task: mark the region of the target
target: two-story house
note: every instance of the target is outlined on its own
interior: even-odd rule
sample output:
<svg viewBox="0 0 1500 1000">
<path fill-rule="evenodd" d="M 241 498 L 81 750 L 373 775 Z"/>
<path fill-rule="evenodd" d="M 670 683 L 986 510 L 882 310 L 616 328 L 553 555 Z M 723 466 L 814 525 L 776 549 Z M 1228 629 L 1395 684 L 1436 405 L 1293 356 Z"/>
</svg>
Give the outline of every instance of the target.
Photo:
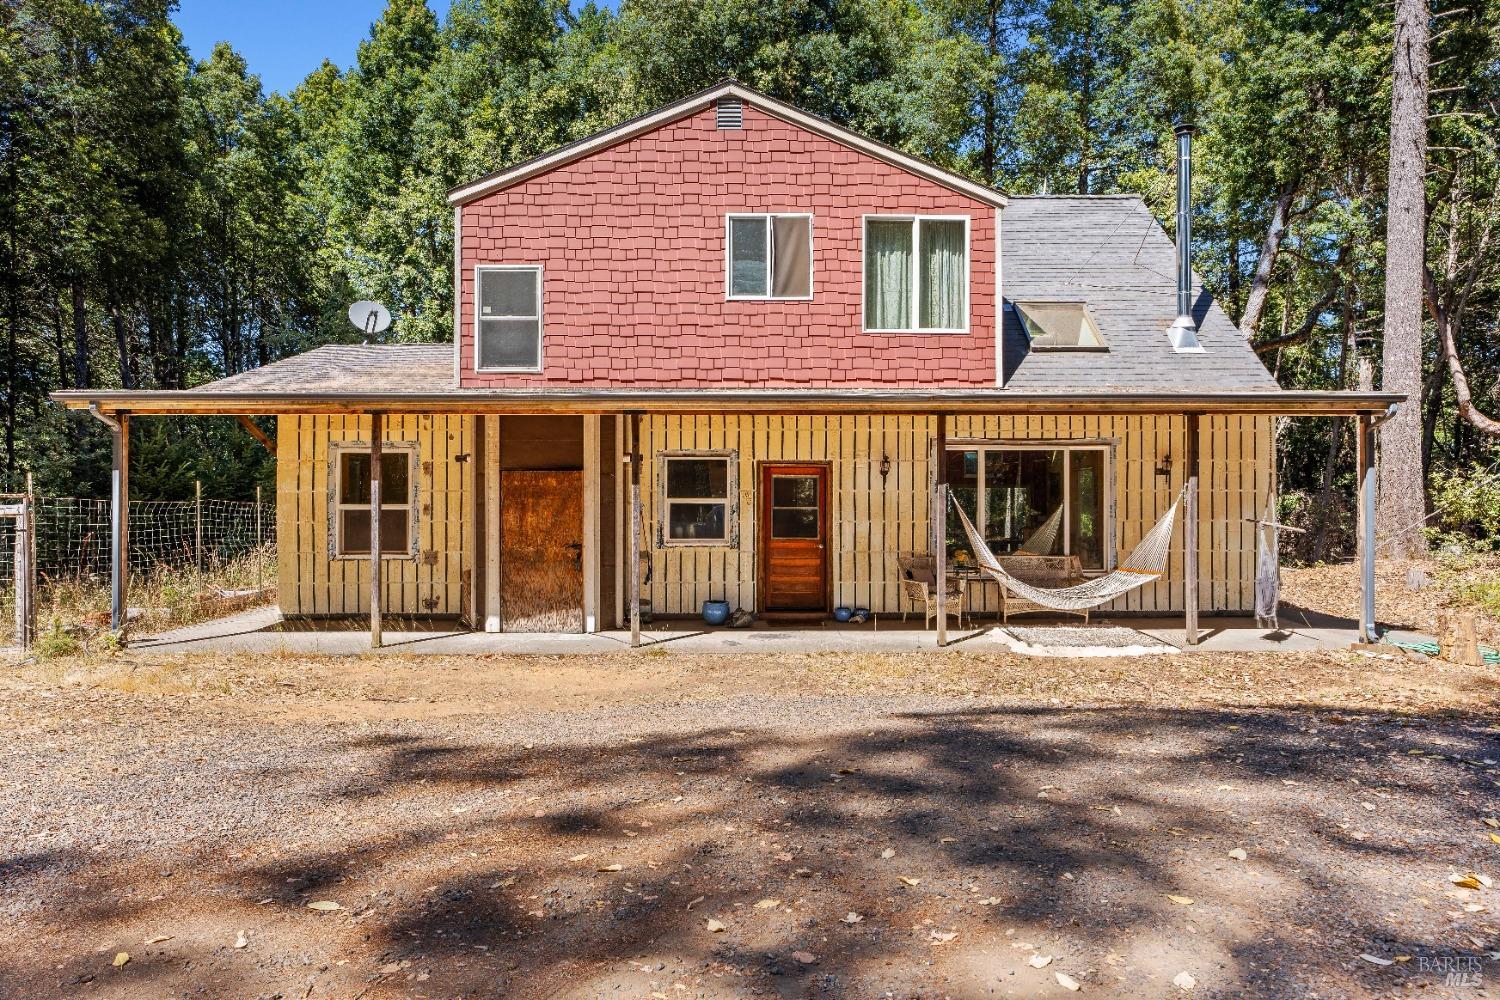
<svg viewBox="0 0 1500 1000">
<path fill-rule="evenodd" d="M 1177 248 L 1137 197 L 1011 197 L 730 82 L 454 190 L 453 343 L 328 346 L 185 392 L 60 392 L 59 401 L 93 410 L 116 428 L 117 502 L 125 497 L 130 417 L 189 412 L 277 416 L 279 599 L 285 616 L 446 615 L 483 630 L 594 631 L 630 625 L 634 607 L 659 615 L 693 615 L 711 598 L 764 615 L 824 619 L 837 607 L 903 612 L 903 556 L 932 554 L 949 568 L 969 557 L 964 534 L 939 497 L 951 492 L 996 552 L 1063 556 L 1084 576 L 1107 573 L 1180 496 L 1186 500 L 1165 574 L 1117 599 L 1105 613 L 1245 612 L 1254 606 L 1255 523 L 1275 494 L 1275 422 L 1278 416 L 1355 416 L 1362 422 L 1362 482 L 1370 480 L 1372 428 L 1395 396 L 1283 391 L 1187 267 L 1186 156 Z M 999 594 L 976 585 L 969 611 L 994 610 Z"/>
</svg>

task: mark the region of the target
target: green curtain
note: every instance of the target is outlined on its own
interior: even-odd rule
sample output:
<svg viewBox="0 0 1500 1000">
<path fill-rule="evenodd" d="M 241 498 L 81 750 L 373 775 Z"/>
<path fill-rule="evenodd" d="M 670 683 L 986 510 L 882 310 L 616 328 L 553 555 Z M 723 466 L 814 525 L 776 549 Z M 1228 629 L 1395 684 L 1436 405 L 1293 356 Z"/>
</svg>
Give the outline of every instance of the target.
<svg viewBox="0 0 1500 1000">
<path fill-rule="evenodd" d="M 865 272 L 866 290 L 866 327 L 870 329 L 891 330 L 909 329 L 911 325 L 911 296 L 912 226 L 910 222 L 870 221 L 868 225 Z"/>
<path fill-rule="evenodd" d="M 964 260 L 965 252 L 964 237 L 965 225 L 959 221 L 922 221 L 921 226 L 921 268 L 922 276 L 919 327 L 931 329 L 959 329 L 964 327 Z"/>
</svg>

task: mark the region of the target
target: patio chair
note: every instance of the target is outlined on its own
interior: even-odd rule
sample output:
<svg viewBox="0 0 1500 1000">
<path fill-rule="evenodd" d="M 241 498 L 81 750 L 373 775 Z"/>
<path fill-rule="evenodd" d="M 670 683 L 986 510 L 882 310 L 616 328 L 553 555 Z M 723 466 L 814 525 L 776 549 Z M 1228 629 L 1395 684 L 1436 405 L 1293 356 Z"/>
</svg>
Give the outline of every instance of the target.
<svg viewBox="0 0 1500 1000">
<path fill-rule="evenodd" d="M 935 557 L 908 554 L 897 557 L 903 599 L 902 622 L 906 621 L 909 605 L 914 604 L 921 606 L 924 611 L 924 628 L 928 627 L 937 614 L 937 602 Z M 947 584 L 946 605 L 947 615 L 957 617 L 960 628 L 963 624 L 964 603 L 966 590 L 962 582 L 950 577 Z"/>
</svg>

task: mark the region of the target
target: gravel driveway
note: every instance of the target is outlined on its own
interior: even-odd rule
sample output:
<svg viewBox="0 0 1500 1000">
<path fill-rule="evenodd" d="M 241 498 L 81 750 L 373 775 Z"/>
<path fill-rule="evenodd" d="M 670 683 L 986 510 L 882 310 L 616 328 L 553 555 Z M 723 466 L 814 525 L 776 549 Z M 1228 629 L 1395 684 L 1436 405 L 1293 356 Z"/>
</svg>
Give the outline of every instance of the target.
<svg viewBox="0 0 1500 1000">
<path fill-rule="evenodd" d="M 1240 664 L 1192 660 L 1074 663 L 1017 660 L 841 665 L 839 660 L 647 659 L 636 655 L 569 665 L 561 660 L 180 662 L 167 668 L 79 665 L 7 676 L 0 713 L 0 995 L 7 997 L 1063 997 L 1500 996 L 1497 839 L 1497 717 L 1491 677 L 1402 661 L 1306 658 L 1286 664 L 1274 698 L 1253 685 L 1220 697 Z M 1175 697 L 1139 697 L 1115 669 L 1186 677 Z M 1073 677 L 1077 700 L 1035 689 L 1042 671 Z"/>
</svg>

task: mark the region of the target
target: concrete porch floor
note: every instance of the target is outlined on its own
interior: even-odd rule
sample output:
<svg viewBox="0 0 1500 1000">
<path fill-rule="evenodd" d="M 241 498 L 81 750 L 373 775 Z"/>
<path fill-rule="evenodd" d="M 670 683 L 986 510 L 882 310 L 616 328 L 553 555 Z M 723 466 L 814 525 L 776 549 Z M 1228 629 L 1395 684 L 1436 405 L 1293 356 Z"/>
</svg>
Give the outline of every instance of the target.
<svg viewBox="0 0 1500 1000">
<path fill-rule="evenodd" d="M 382 650 L 371 651 L 364 619 L 283 620 L 277 608 L 267 607 L 130 641 L 134 652 L 231 652 L 353 655 L 370 653 L 588 655 L 629 651 L 629 630 L 612 630 L 594 634 L 498 634 L 468 631 L 451 620 L 387 620 Z M 643 628 L 641 648 L 695 652 L 801 653 L 812 652 L 911 652 L 936 650 L 935 634 L 914 619 L 905 623 L 893 615 L 860 626 L 828 622 L 790 624 L 757 622 L 749 629 L 708 628 L 691 621 L 659 621 Z M 988 616 L 950 629 L 948 650 L 1010 650 L 1038 655 L 1120 656 L 1182 651 L 1185 641 L 1181 618 L 1095 618 L 1085 626 L 1077 618 L 1034 615 L 1015 619 L 1006 627 Z M 1201 651 L 1241 652 L 1346 649 L 1358 639 L 1355 622 L 1285 607 L 1279 632 L 1260 628 L 1251 617 L 1209 617 L 1202 619 Z M 1025 645 L 1030 629 L 1068 629 L 1068 647 Z M 1110 630 L 1112 644 L 1086 645 L 1089 629 Z M 1127 628 L 1140 636 L 1125 636 Z"/>
</svg>

